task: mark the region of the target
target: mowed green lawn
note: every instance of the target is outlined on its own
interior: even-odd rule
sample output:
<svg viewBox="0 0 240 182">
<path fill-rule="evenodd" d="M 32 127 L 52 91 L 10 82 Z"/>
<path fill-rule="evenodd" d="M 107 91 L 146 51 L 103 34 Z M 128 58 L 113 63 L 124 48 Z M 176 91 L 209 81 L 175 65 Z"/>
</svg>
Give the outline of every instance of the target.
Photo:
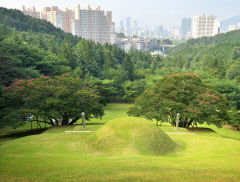
<svg viewBox="0 0 240 182">
<path fill-rule="evenodd" d="M 167 124 L 163 124 L 160 128 L 167 133 L 172 140 L 177 144 L 177 150 L 166 155 L 157 155 L 141 154 L 133 152 L 115 155 L 116 154 L 105 153 L 95 150 L 91 147 L 90 143 L 94 138 L 95 133 L 65 133 L 64 131 L 74 130 L 75 131 L 82 130 L 80 125 L 69 127 L 51 128 L 38 135 L 25 136 L 20 138 L 14 137 L 5 137 L 3 136 L 13 130 L 0 130 L 0 181 L 82 181 L 86 182 L 99 181 L 161 181 L 179 182 L 183 181 L 196 182 L 236 182 L 240 181 L 240 132 L 225 128 L 219 129 L 213 126 L 204 126 L 200 129 L 194 130 L 179 129 L 183 133 L 196 133 L 196 135 L 184 135 L 170 134 L 176 130 Z M 126 104 L 109 104 L 105 109 L 106 114 L 102 120 L 94 119 L 87 124 L 87 131 L 96 131 L 106 123 L 114 119 L 128 116 L 126 112 L 130 105 Z"/>
</svg>

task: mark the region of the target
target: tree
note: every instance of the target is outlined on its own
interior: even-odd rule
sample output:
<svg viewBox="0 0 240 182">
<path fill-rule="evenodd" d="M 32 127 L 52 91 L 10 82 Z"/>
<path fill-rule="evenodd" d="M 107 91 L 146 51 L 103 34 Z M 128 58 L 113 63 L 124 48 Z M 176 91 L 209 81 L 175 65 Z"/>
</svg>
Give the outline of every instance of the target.
<svg viewBox="0 0 240 182">
<path fill-rule="evenodd" d="M 139 97 L 136 99 L 135 106 L 130 109 L 129 114 L 135 116 L 141 116 L 151 120 L 154 119 L 158 121 L 169 121 L 174 127 L 176 124 L 176 118 L 177 112 L 181 114 L 180 122 L 179 126 L 184 127 L 189 127 L 194 124 L 201 124 L 205 123 L 209 124 L 213 124 L 219 127 L 225 122 L 229 120 L 227 112 L 228 108 L 229 110 L 227 99 L 219 93 L 210 86 L 203 83 L 197 75 L 191 74 L 176 74 L 165 77 L 159 82 L 158 82 L 154 88 L 146 91 Z"/>
<path fill-rule="evenodd" d="M 124 90 L 124 94 L 123 99 L 130 101 L 141 95 L 144 91 L 146 86 L 146 82 L 143 80 L 137 80 L 135 81 L 131 81 L 133 82 L 129 81 L 125 82 L 123 86 Z"/>
<path fill-rule="evenodd" d="M 81 117 L 81 113 L 85 112 L 87 121 L 93 117 L 100 118 L 103 116 L 103 106 L 99 102 L 99 98 L 94 92 L 94 91 L 84 86 L 83 85 L 81 80 L 76 78 L 69 77 L 67 74 L 62 76 L 48 77 L 41 76 L 40 78 L 29 80 L 20 80 L 14 83 L 10 86 L 5 88 L 3 92 L 3 113 L 5 113 L 1 121 L 8 125 L 21 125 L 30 118 L 34 121 L 46 123 L 53 125 L 71 125 L 78 121 Z"/>
<path fill-rule="evenodd" d="M 235 81 L 223 80 L 218 81 L 214 80 L 210 80 L 212 85 L 216 88 L 218 92 L 225 96 L 229 102 L 230 106 L 232 110 L 240 110 L 240 85 L 238 85 Z"/>
<path fill-rule="evenodd" d="M 233 63 L 229 68 L 226 74 L 226 77 L 230 80 L 237 79 L 235 80 L 240 81 L 240 61 L 236 61 L 238 62 Z"/>
<path fill-rule="evenodd" d="M 129 80 L 133 81 L 134 79 L 134 66 L 131 60 L 129 54 L 128 56 L 127 54 L 123 60 L 123 64 L 122 62 L 123 69 L 127 72 L 128 78 Z"/>
<path fill-rule="evenodd" d="M 119 92 L 115 86 L 114 81 L 112 80 L 100 80 L 95 78 L 91 78 L 88 83 L 89 87 L 94 89 L 100 97 L 100 103 L 104 104 L 105 105 L 113 98 L 119 93 Z"/>
<path fill-rule="evenodd" d="M 239 112 L 235 110 L 231 110 L 229 113 L 231 118 L 231 121 L 229 123 L 230 125 L 236 128 L 238 129 L 236 130 L 240 130 L 240 112 Z"/>
<path fill-rule="evenodd" d="M 59 55 L 63 63 L 63 64 L 68 65 L 70 65 L 73 70 L 76 66 L 76 62 L 74 61 L 73 50 L 71 48 L 69 43 L 67 42 L 63 44 L 62 45 Z"/>
</svg>

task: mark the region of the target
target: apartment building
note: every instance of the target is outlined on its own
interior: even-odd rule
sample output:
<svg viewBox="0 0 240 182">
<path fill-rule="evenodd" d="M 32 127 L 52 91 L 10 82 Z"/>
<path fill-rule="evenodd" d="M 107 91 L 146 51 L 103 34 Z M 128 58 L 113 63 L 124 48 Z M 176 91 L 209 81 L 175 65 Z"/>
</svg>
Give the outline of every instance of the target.
<svg viewBox="0 0 240 182">
<path fill-rule="evenodd" d="M 115 33 L 115 24 L 112 20 L 112 11 L 106 11 L 101 10 L 99 6 L 92 10 L 90 6 L 88 6 L 82 10 L 79 4 L 72 10 L 65 8 L 62 12 L 57 6 L 47 7 L 43 8 L 41 12 L 38 13 L 38 16 L 34 16 L 37 18 L 40 18 L 50 22 L 56 27 L 60 28 L 66 32 L 90 40 L 103 44 L 106 43 L 114 43 Z M 26 13 L 30 12 L 34 15 L 35 8 L 31 10 L 26 11 L 25 6 L 20 10 Z"/>
<path fill-rule="evenodd" d="M 85 39 L 94 41 L 102 44 L 107 43 L 111 43 L 112 41 L 112 34 L 114 34 L 115 30 L 113 31 L 113 26 L 116 26 L 115 25 L 112 21 L 112 12 L 108 11 L 107 12 L 100 10 L 99 6 L 92 10 L 90 6 L 85 7 L 84 9 L 80 9 L 80 5 L 75 6 L 75 19 L 72 23 L 72 31 L 73 35 L 77 35 L 77 36 L 85 38 Z"/>
<path fill-rule="evenodd" d="M 25 6 L 23 6 L 19 9 L 23 12 L 24 15 L 33 16 L 31 17 L 38 18 L 39 20 L 40 16 L 40 12 L 36 11 L 36 8 L 35 7 L 29 8 L 25 8 Z"/>
<path fill-rule="evenodd" d="M 72 33 L 72 30 L 71 25 L 75 18 L 75 14 L 74 11 L 67 8 L 65 8 L 63 12 L 64 14 L 64 26 L 63 30 L 68 33 Z"/>
<path fill-rule="evenodd" d="M 53 6 L 51 7 L 46 7 L 42 10 L 40 18 L 50 22 L 51 23 L 56 27 L 62 29 L 63 31 L 65 26 L 64 21 L 65 23 L 64 18 L 65 20 L 64 12 L 60 10 L 57 6 Z"/>
<path fill-rule="evenodd" d="M 197 15 L 199 16 L 194 16 L 192 19 L 192 38 L 198 38 L 206 36 L 214 36 L 220 33 L 220 21 L 216 19 L 216 17 L 212 15 L 208 16 L 204 15 Z"/>
<path fill-rule="evenodd" d="M 192 20 L 191 18 L 183 18 L 181 24 L 181 35 L 184 39 L 188 38 L 188 35 L 191 34 Z"/>
</svg>

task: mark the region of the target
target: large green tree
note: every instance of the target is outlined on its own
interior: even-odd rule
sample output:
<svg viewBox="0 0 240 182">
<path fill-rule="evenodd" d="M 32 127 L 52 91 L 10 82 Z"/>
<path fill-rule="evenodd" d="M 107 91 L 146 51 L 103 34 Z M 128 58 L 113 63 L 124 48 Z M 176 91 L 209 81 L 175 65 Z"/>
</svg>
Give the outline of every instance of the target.
<svg viewBox="0 0 240 182">
<path fill-rule="evenodd" d="M 3 125 L 11 125 L 15 126 L 15 127 L 24 123 L 31 118 L 34 121 L 46 123 L 53 125 L 71 125 L 81 118 L 81 113 L 85 112 L 87 121 L 93 117 L 100 118 L 104 115 L 102 104 L 99 103 L 99 97 L 90 89 L 85 86 L 80 79 L 70 77 L 67 75 L 62 76 L 48 77 L 41 76 L 40 78 L 29 80 L 20 80 L 14 83 L 10 86 L 5 88 L 3 92 L 2 99 L 3 108 L 1 113 L 3 114 L 1 121 Z"/>
<path fill-rule="evenodd" d="M 131 115 L 144 117 L 151 120 L 154 119 L 158 121 L 169 121 L 174 127 L 176 124 L 176 116 L 179 112 L 181 116 L 180 121 L 180 126 L 185 127 L 189 127 L 194 124 L 201 124 L 205 123 L 209 124 L 213 124 L 219 127 L 225 122 L 228 121 L 228 114 L 227 112 L 229 108 L 226 98 L 209 85 L 202 83 L 201 79 L 197 75 L 193 74 L 176 74 L 174 75 L 166 76 L 153 88 L 144 92 L 141 96 L 137 98 L 135 106 L 130 109 L 129 114 Z"/>
</svg>

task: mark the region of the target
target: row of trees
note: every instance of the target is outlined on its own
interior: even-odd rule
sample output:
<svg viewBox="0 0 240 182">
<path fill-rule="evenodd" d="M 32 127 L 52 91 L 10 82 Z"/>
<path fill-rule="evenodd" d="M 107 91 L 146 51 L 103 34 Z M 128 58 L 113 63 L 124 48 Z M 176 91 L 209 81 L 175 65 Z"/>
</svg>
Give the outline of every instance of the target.
<svg viewBox="0 0 240 182">
<path fill-rule="evenodd" d="M 74 78 L 65 74 L 66 75 L 52 77 L 42 76 L 38 78 L 29 80 L 19 80 L 4 89 L 0 104 L 1 110 L 0 114 L 1 118 L 0 125 L 8 125 L 16 127 L 23 125 L 29 120 L 41 123 L 46 123 L 50 125 L 71 125 L 77 122 L 81 117 L 81 113 L 85 111 L 87 121 L 93 117 L 100 118 L 103 116 L 103 104 L 106 103 L 106 94 L 113 94 L 110 87 L 104 87 L 96 80 L 93 82 L 87 82 L 78 78 Z M 219 127 L 227 123 L 233 126 L 239 126 L 239 122 L 240 116 L 237 111 L 231 111 L 227 99 L 214 88 L 211 85 L 203 83 L 197 74 L 175 74 L 163 78 L 152 88 L 147 90 L 140 96 L 136 99 L 134 107 L 130 108 L 128 114 L 133 116 L 144 117 L 150 120 L 156 120 L 156 122 L 170 122 L 172 126 L 176 126 L 176 117 L 177 113 L 181 114 L 179 126 L 184 127 L 197 126 L 197 124 L 213 124 Z"/>
</svg>

